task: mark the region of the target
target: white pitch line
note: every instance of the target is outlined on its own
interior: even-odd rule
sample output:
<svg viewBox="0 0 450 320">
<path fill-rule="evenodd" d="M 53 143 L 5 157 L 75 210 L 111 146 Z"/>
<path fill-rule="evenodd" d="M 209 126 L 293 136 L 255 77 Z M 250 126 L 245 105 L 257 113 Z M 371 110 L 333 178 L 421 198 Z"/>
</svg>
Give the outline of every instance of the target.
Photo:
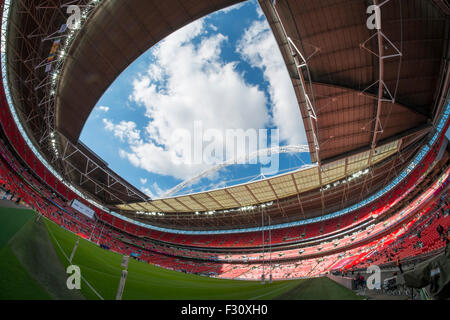
<svg viewBox="0 0 450 320">
<path fill-rule="evenodd" d="M 66 259 L 70 263 L 69 259 L 64 251 L 60 245 L 58 241 L 49 228 L 48 230 L 49 232 L 52 237 L 55 241 L 61 251 Z M 84 281 L 93 292 L 102 300 L 104 300 L 104 299 L 94 288 L 81 274 L 82 281 L 83 279 Z"/>
</svg>

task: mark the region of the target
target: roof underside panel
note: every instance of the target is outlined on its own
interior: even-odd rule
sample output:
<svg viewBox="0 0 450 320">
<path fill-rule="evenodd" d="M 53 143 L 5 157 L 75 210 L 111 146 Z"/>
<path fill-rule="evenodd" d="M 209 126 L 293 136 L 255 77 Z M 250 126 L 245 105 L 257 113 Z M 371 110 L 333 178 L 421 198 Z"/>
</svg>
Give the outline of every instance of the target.
<svg viewBox="0 0 450 320">
<path fill-rule="evenodd" d="M 318 137 L 320 148 L 319 156 L 322 161 L 370 145 L 372 141 L 377 110 L 377 99 L 379 72 L 379 58 L 368 50 L 379 53 L 377 38 L 374 30 L 369 30 L 366 25 L 368 1 L 354 0 L 323 0 L 319 1 L 299 0 L 279 0 L 275 5 L 287 33 L 304 57 L 309 57 L 307 61 L 312 83 L 312 91 L 307 87 L 308 94 L 314 99 L 317 117 Z M 401 51 L 401 58 L 397 57 L 384 59 L 384 98 L 395 98 L 395 103 L 382 102 L 380 119 L 383 132 L 376 137 L 378 141 L 386 139 L 426 123 L 431 116 L 436 99 L 437 85 L 441 75 L 441 65 L 446 44 L 446 17 L 431 1 L 413 0 L 406 2 L 398 0 L 387 1 L 381 8 L 382 30 L 384 37 L 384 56 L 393 55 Z M 312 135 L 308 135 L 310 147 L 314 145 Z M 367 50 L 360 46 L 372 37 L 366 44 Z M 313 161 L 317 160 L 312 152 Z"/>
</svg>

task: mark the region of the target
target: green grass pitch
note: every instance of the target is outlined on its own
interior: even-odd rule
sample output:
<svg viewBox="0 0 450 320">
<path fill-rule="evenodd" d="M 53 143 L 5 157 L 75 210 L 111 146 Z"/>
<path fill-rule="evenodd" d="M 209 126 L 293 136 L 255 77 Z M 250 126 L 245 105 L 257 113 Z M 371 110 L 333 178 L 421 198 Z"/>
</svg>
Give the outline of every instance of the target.
<svg viewBox="0 0 450 320">
<path fill-rule="evenodd" d="M 111 300 L 115 298 L 122 270 L 121 264 L 122 256 L 116 253 L 102 249 L 86 240 L 81 239 L 72 264 L 79 266 L 84 279 L 81 284 L 81 294 L 77 295 L 60 288 L 66 283 L 60 284 L 69 276 L 63 272 L 69 264 L 68 258 L 78 237 L 45 218 L 35 223 L 36 214 L 31 211 L 0 207 L 0 287 L 9 289 L 1 291 L 0 299 L 55 299 L 62 298 L 75 299 L 79 298 L 100 299 L 90 286 L 104 299 Z M 328 279 L 319 279 L 284 281 L 277 281 L 271 284 L 262 285 L 258 282 L 217 279 L 182 273 L 165 269 L 130 259 L 127 279 L 122 299 L 158 299 L 165 300 L 194 299 L 220 300 L 239 299 L 359 299 L 354 293 Z M 58 283 L 42 274 L 44 269 L 53 274 L 58 274 Z M 39 256 L 42 260 L 36 262 L 36 257 L 29 258 L 44 248 L 48 253 Z M 43 262 L 46 267 L 36 271 Z"/>
</svg>

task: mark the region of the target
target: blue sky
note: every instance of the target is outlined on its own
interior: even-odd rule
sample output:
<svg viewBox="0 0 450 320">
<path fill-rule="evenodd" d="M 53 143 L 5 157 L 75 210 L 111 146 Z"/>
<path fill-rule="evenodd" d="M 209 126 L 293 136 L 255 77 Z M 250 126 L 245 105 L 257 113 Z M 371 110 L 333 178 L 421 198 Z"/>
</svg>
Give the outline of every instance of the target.
<svg viewBox="0 0 450 320">
<path fill-rule="evenodd" d="M 225 139 L 216 139 L 210 145 L 223 143 L 224 147 L 223 160 L 217 152 L 211 154 L 212 163 L 176 161 L 173 160 L 192 146 L 192 140 L 186 140 L 187 134 L 174 134 L 187 132 L 193 135 L 195 123 L 201 122 L 203 129 L 225 134 L 227 129 L 241 130 L 279 129 L 280 145 L 299 145 L 306 144 L 305 132 L 292 85 L 276 42 L 257 1 L 248 1 L 242 4 L 227 8 L 196 21 L 177 31 L 146 52 L 124 71 L 104 94 L 91 114 L 82 132 L 81 139 L 85 144 L 105 160 L 113 170 L 153 198 L 158 197 L 181 182 L 209 169 L 216 163 L 242 156 L 242 149 L 233 155 Z M 229 166 L 197 182 L 181 193 L 194 192 L 241 183 L 255 179 L 260 174 L 262 163 Z M 309 153 L 279 154 L 279 170 L 273 174 L 292 170 L 310 162 Z"/>
</svg>

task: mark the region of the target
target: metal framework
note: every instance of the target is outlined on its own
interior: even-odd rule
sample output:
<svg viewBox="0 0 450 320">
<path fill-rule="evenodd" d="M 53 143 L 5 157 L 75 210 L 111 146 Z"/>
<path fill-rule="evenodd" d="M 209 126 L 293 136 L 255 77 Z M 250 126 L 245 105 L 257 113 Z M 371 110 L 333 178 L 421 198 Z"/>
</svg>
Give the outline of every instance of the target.
<svg viewBox="0 0 450 320">
<path fill-rule="evenodd" d="M 98 158 L 93 158 L 91 153 L 77 147 L 56 130 L 55 125 L 56 114 L 55 107 L 58 76 L 64 63 L 65 55 L 77 33 L 76 29 L 71 31 L 66 24 L 67 14 L 65 9 L 70 5 L 77 4 L 82 10 L 81 15 L 82 22 L 86 21 L 94 11 L 99 2 L 87 0 L 61 2 L 54 0 L 43 1 L 38 5 L 26 0 L 19 0 L 14 3 L 14 15 L 24 15 L 33 27 L 27 28 L 29 34 L 25 34 L 23 25 L 16 24 L 15 19 L 8 19 L 8 32 L 4 32 L 7 42 L 17 41 L 25 44 L 27 49 L 20 52 L 13 51 L 16 46 L 3 44 L 2 48 L 8 50 L 6 62 L 10 67 L 5 69 L 4 76 L 9 72 L 16 72 L 12 62 L 20 58 L 27 71 L 25 79 L 20 73 L 14 73 L 14 79 L 21 81 L 19 85 L 10 84 L 12 100 L 19 118 L 25 130 L 27 136 L 31 141 L 30 145 L 40 146 L 37 150 L 40 159 L 48 163 L 70 186 L 70 181 L 82 190 L 87 191 L 97 200 L 101 202 L 124 203 L 137 200 L 144 201 L 149 198 L 104 166 L 104 162 Z M 34 103 L 28 103 L 24 100 L 18 100 L 21 94 L 16 90 L 26 90 L 33 97 Z M 10 12 L 10 6 L 8 2 L 3 9 Z M 71 161 L 73 156 L 77 156 L 78 163 Z M 6 22 L 1 28 L 7 28 Z M 29 56 L 23 56 L 26 51 Z M 75 171 L 77 177 L 73 179 Z M 101 193 L 103 197 L 98 198 Z"/>
<path fill-rule="evenodd" d="M 114 173 L 104 164 L 100 164 L 98 160 L 93 160 L 91 156 L 87 153 L 85 147 L 83 150 L 66 139 L 64 139 L 64 145 L 63 152 L 60 159 L 64 168 L 66 176 L 71 177 L 75 172 L 78 174 L 79 178 L 77 185 L 81 187 L 86 183 L 91 183 L 94 187 L 94 196 L 98 196 L 102 191 L 109 196 L 109 200 L 121 203 L 126 203 L 135 199 L 139 201 L 147 201 L 149 198 Z M 104 182 L 99 181 L 99 172 L 101 177 L 105 179 Z M 71 160 L 76 157 L 75 161 Z"/>
<path fill-rule="evenodd" d="M 369 168 L 372 164 L 373 154 L 374 154 L 380 132 L 383 133 L 383 128 L 380 117 L 383 102 L 395 103 L 395 97 L 397 90 L 392 94 L 384 81 L 384 77 L 385 59 L 399 58 L 400 62 L 398 65 L 397 79 L 396 88 L 398 88 L 399 77 L 400 73 L 402 53 L 389 39 L 382 31 L 382 21 L 381 17 L 375 17 L 378 21 L 377 31 L 369 38 L 360 45 L 362 49 L 366 50 L 378 58 L 378 80 L 363 90 L 360 94 L 364 94 L 372 87 L 378 85 L 378 94 L 376 97 L 377 106 L 374 121 L 373 137 L 372 139 L 370 152 L 368 160 Z M 377 38 L 377 53 L 367 47 L 367 44 L 376 36 Z M 378 0 L 374 0 L 374 5 L 376 5 L 379 10 L 376 14 L 381 14 L 381 8 L 391 0 L 386 0 L 380 4 Z M 395 50 L 395 54 L 384 54 L 385 43 L 391 46 Z M 360 194 L 361 200 L 364 196 L 366 183 L 367 181 L 367 176 L 366 176 L 363 187 Z M 401 38 L 401 43 L 404 41 Z"/>
<path fill-rule="evenodd" d="M 283 37 L 287 40 L 287 44 L 290 54 L 294 61 L 303 99 L 303 103 L 299 101 L 300 105 L 304 108 L 309 124 L 313 138 L 314 148 L 311 152 L 315 154 L 315 156 L 319 178 L 322 210 L 322 214 L 325 209 L 324 195 L 322 189 L 323 184 L 322 179 L 322 168 L 321 159 L 319 155 L 320 148 L 319 144 L 318 133 L 317 117 L 314 104 L 314 93 L 311 78 L 311 74 L 308 65 L 308 60 L 312 58 L 319 50 L 319 48 L 315 47 L 315 51 L 307 57 L 303 55 L 295 44 L 291 37 L 289 37 L 277 10 L 276 4 L 276 0 L 271 1 L 271 7 L 276 17 L 276 21 L 281 27 Z M 304 70 L 307 75 L 308 83 L 306 79 L 305 81 Z M 310 96 L 307 92 L 306 87 L 309 86 Z"/>
</svg>

